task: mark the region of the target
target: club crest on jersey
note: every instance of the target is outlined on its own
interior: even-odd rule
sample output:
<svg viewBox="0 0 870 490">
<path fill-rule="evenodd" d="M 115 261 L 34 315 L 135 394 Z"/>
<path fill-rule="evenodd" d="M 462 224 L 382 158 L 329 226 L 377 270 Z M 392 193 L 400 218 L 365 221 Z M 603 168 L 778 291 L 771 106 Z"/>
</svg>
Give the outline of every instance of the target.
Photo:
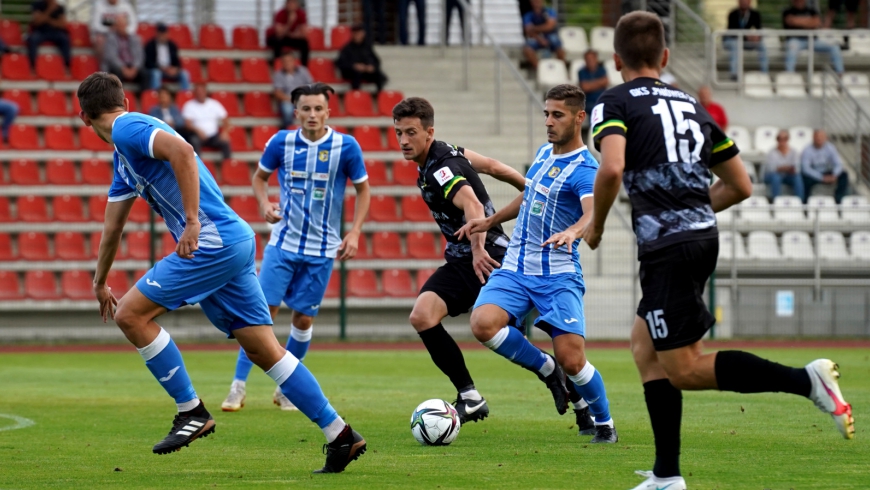
<svg viewBox="0 0 870 490">
<path fill-rule="evenodd" d="M 323 162 L 327 162 L 329 158 L 329 151 L 327 150 L 323 150 L 318 153 L 318 157 L 319 161 Z"/>
<path fill-rule="evenodd" d="M 553 167 L 548 171 L 548 176 L 552 178 L 556 178 L 560 173 L 561 172 L 561 168 L 557 167 Z"/>
<path fill-rule="evenodd" d="M 543 213 L 545 205 L 546 204 L 542 201 L 535 200 L 532 205 L 531 210 L 531 215 L 536 216 L 541 216 Z"/>
</svg>

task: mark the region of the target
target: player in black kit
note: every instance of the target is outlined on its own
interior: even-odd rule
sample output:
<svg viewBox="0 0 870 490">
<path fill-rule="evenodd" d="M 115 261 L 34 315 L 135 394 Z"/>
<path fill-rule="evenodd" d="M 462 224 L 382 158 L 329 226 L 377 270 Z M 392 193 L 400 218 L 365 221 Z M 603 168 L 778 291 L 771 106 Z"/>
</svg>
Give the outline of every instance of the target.
<svg viewBox="0 0 870 490">
<path fill-rule="evenodd" d="M 519 172 L 495 160 L 465 149 L 434 139 L 434 109 L 426 99 L 411 97 L 400 102 L 393 109 L 394 127 L 404 157 L 417 163 L 419 168 L 418 186 L 447 243 L 445 254 L 446 263 L 433 274 L 422 287 L 409 319 L 420 336 L 434 362 L 451 381 L 458 391 L 455 406 L 462 422 L 482 420 L 490 413 L 486 401 L 476 389 L 459 347 L 440 323 L 448 315 L 454 317 L 469 311 L 491 272 L 500 266 L 510 240 L 500 226 L 468 238 L 459 238 L 455 235 L 468 220 L 488 217 L 495 213 L 495 209 L 477 172 L 488 174 L 521 190 L 525 188 L 525 179 Z M 568 395 L 561 369 L 542 379 L 551 391 L 560 415 L 567 410 Z M 586 410 L 583 422 L 592 425 L 592 419 Z"/>
<path fill-rule="evenodd" d="M 632 205 L 633 226 L 638 240 L 642 296 L 631 335 L 632 353 L 641 376 L 655 440 L 656 459 L 653 471 L 637 472 L 648 478 L 635 489 L 685 490 L 686 482 L 680 475 L 679 464 L 682 390 L 719 390 L 743 393 L 782 392 L 797 394 L 811 399 L 821 411 L 831 414 L 844 438 L 852 439 L 855 422 L 839 388 L 837 367 L 831 360 L 819 359 L 800 369 L 784 366 L 741 351 L 703 352 L 701 339 L 715 321 L 703 301 L 703 289 L 718 260 L 718 238 L 715 213 L 738 203 L 751 195 L 752 187 L 736 146 L 719 128 L 695 98 L 658 80 L 668 58 L 661 19 L 647 12 L 635 12 L 622 17 L 615 30 L 616 65 L 625 83 L 603 93 L 591 114 L 594 143 L 603 156 L 595 182 L 593 218 L 581 234 L 592 250 L 600 243 L 606 218 L 623 181 Z M 710 186 L 710 170 L 720 178 Z"/>
</svg>

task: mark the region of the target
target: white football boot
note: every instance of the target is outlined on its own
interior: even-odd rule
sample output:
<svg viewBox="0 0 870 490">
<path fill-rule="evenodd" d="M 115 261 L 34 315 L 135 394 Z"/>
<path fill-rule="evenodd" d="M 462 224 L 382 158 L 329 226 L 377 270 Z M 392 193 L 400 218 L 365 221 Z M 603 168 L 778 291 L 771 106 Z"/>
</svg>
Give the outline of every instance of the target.
<svg viewBox="0 0 870 490">
<path fill-rule="evenodd" d="M 244 381 L 234 380 L 228 395 L 221 405 L 222 411 L 231 412 L 236 412 L 240 410 L 244 407 L 246 396 L 246 384 Z"/>
<path fill-rule="evenodd" d="M 841 393 L 838 383 L 839 374 L 838 365 L 828 359 L 818 359 L 805 366 L 813 386 L 809 397 L 822 412 L 830 414 L 836 423 L 839 430 L 845 439 L 853 439 L 855 432 L 854 421 L 850 404 L 846 403 Z"/>
<path fill-rule="evenodd" d="M 278 406 L 284 411 L 296 411 L 299 409 L 280 391 L 280 387 L 276 387 L 273 397 L 273 403 Z"/>
<path fill-rule="evenodd" d="M 634 473 L 647 478 L 646 480 L 631 490 L 686 490 L 687 486 L 683 477 L 679 476 L 678 477 L 662 478 L 656 477 L 652 471 L 645 471 L 639 470 Z"/>
</svg>

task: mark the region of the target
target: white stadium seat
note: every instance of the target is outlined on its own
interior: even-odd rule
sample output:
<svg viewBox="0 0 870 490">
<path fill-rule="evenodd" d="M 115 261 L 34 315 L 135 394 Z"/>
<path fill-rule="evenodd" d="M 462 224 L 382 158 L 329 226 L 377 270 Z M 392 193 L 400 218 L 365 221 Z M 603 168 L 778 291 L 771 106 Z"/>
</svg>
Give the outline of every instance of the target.
<svg viewBox="0 0 870 490">
<path fill-rule="evenodd" d="M 569 83 L 567 71 L 564 62 L 558 59 L 544 59 L 539 62 L 537 70 L 537 82 L 539 86 L 545 89 L 559 85 Z"/>
<path fill-rule="evenodd" d="M 789 128 L 789 146 L 793 149 L 800 153 L 808 146 L 812 143 L 813 130 L 809 127 L 803 126 L 797 126 Z"/>
<path fill-rule="evenodd" d="M 812 242 L 808 233 L 801 231 L 786 231 L 782 237 L 782 254 L 784 258 L 798 260 L 812 260 L 814 257 Z"/>
<path fill-rule="evenodd" d="M 765 46 L 768 53 L 778 52 L 782 50 L 782 43 L 779 36 L 772 35 L 768 35 L 763 37 L 763 42 Z"/>
<path fill-rule="evenodd" d="M 818 240 L 818 254 L 821 259 L 834 260 L 846 260 L 850 258 L 846 248 L 846 243 L 842 233 L 831 231 L 824 231 L 819 233 Z"/>
<path fill-rule="evenodd" d="M 734 218 L 735 208 L 731 207 L 716 214 L 717 221 L 717 225 L 720 229 L 725 228 L 730 228 L 731 223 Z"/>
<path fill-rule="evenodd" d="M 604 63 L 605 68 L 607 73 L 609 82 L 609 86 L 612 87 L 623 83 L 620 72 L 616 68 L 615 62 L 612 58 L 608 58 Z"/>
<path fill-rule="evenodd" d="M 748 129 L 742 126 L 733 125 L 728 127 L 726 134 L 737 146 L 741 152 L 748 152 L 752 150 L 751 137 Z"/>
<path fill-rule="evenodd" d="M 856 98 L 870 98 L 870 79 L 866 73 L 860 73 L 848 72 L 843 74 L 842 81 L 844 89 L 851 95 Z"/>
<path fill-rule="evenodd" d="M 850 43 L 848 52 L 854 55 L 870 55 L 870 30 L 862 29 L 857 29 L 850 31 L 849 36 Z"/>
<path fill-rule="evenodd" d="M 851 252 L 853 259 L 860 260 L 870 261 L 870 231 L 859 231 L 851 234 L 850 241 L 849 239 Z"/>
<path fill-rule="evenodd" d="M 823 92 L 829 97 L 838 97 L 840 94 L 838 88 L 839 84 L 835 77 L 831 74 L 815 72 L 812 77 L 811 94 L 814 97 L 819 98 L 823 98 Z"/>
<path fill-rule="evenodd" d="M 743 201 L 739 206 L 740 208 L 740 216 L 745 222 L 764 223 L 771 221 L 770 212 L 770 206 L 768 201 L 765 197 L 757 196 L 753 196 Z"/>
<path fill-rule="evenodd" d="M 721 259 L 730 260 L 736 252 L 736 259 L 745 259 L 747 256 L 742 236 L 738 232 L 735 236 L 731 231 L 720 231 L 719 236 L 719 255 Z"/>
<path fill-rule="evenodd" d="M 580 59 L 576 59 L 571 62 L 568 75 L 570 80 L 572 84 L 579 84 L 579 78 L 578 74 L 579 70 L 585 67 L 585 60 L 581 58 Z"/>
<path fill-rule="evenodd" d="M 581 55 L 588 50 L 588 45 L 585 30 L 581 27 L 569 26 L 559 28 L 559 37 L 566 52 L 570 55 Z"/>
<path fill-rule="evenodd" d="M 817 39 L 832 45 L 837 45 L 842 47 L 845 43 L 844 38 L 838 31 L 832 30 L 817 30 L 818 34 Z"/>
<path fill-rule="evenodd" d="M 749 97 L 762 98 L 768 98 L 774 96 L 773 86 L 769 75 L 765 73 L 756 71 L 750 71 L 745 73 L 744 77 L 745 89 L 745 95 Z"/>
<path fill-rule="evenodd" d="M 819 213 L 819 219 L 824 223 L 838 222 L 840 219 L 837 208 L 836 202 L 832 196 L 817 195 L 808 197 L 808 219 L 811 221 L 815 220 L 817 209 Z"/>
<path fill-rule="evenodd" d="M 794 98 L 799 99 L 806 98 L 807 95 L 803 77 L 799 73 L 781 72 L 775 75 L 775 80 L 776 92 L 778 96 L 786 98 Z"/>
<path fill-rule="evenodd" d="M 777 146 L 776 138 L 779 128 L 772 126 L 760 126 L 756 128 L 754 136 L 754 147 L 756 150 L 766 154 Z"/>
<path fill-rule="evenodd" d="M 754 231 L 749 233 L 748 238 L 748 256 L 753 259 L 765 260 L 770 259 L 781 259 L 776 237 L 771 231 Z"/>
<path fill-rule="evenodd" d="M 806 219 L 802 208 L 803 204 L 798 196 L 781 196 L 774 197 L 773 207 L 774 219 L 781 223 L 792 223 L 801 222 Z"/>
<path fill-rule="evenodd" d="M 614 49 L 613 45 L 615 28 L 602 26 L 596 26 L 591 29 L 589 37 L 589 42 L 592 48 L 598 52 L 601 59 L 608 57 L 614 53 Z"/>
<path fill-rule="evenodd" d="M 852 224 L 858 224 L 867 225 L 870 221 L 870 203 L 866 197 L 857 195 L 845 196 L 841 204 L 842 210 L 842 219 Z"/>
</svg>

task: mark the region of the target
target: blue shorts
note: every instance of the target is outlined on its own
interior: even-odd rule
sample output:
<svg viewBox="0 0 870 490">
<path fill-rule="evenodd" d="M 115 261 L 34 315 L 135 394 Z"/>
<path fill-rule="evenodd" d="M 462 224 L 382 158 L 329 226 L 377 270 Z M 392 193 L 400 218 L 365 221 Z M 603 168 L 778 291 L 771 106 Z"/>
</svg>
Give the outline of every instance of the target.
<svg viewBox="0 0 870 490">
<path fill-rule="evenodd" d="M 191 260 L 182 258 L 174 252 L 157 263 L 136 284 L 137 289 L 150 300 L 171 311 L 186 305 L 200 304 L 205 314 L 216 327 L 232 338 L 232 331 L 249 326 L 272 325 L 269 309 L 257 279 L 255 264 L 255 238 L 217 249 L 198 249 Z"/>
<path fill-rule="evenodd" d="M 547 46 L 542 45 L 536 38 L 526 38 L 526 45 L 534 50 L 548 50 L 554 53 L 562 47 L 562 43 L 556 31 L 548 34 L 544 34 L 543 37 L 547 40 L 548 44 Z"/>
<path fill-rule="evenodd" d="M 572 333 L 585 337 L 585 318 L 583 304 L 583 296 L 585 292 L 585 286 L 581 276 L 576 274 L 559 274 L 547 276 L 533 276 L 498 268 L 491 276 L 479 295 L 474 308 L 488 304 L 496 305 L 506 311 L 513 320 L 522 320 L 535 307 L 541 315 L 534 322 L 535 326 L 554 337 L 564 333 Z"/>
<path fill-rule="evenodd" d="M 269 244 L 265 250 L 259 277 L 259 281 L 266 299 L 267 304 L 271 306 L 280 306 L 282 300 L 294 311 L 304 315 L 313 316 L 317 315 L 331 275 L 334 259 L 326 257 L 316 257 L 290 252 Z"/>
</svg>

